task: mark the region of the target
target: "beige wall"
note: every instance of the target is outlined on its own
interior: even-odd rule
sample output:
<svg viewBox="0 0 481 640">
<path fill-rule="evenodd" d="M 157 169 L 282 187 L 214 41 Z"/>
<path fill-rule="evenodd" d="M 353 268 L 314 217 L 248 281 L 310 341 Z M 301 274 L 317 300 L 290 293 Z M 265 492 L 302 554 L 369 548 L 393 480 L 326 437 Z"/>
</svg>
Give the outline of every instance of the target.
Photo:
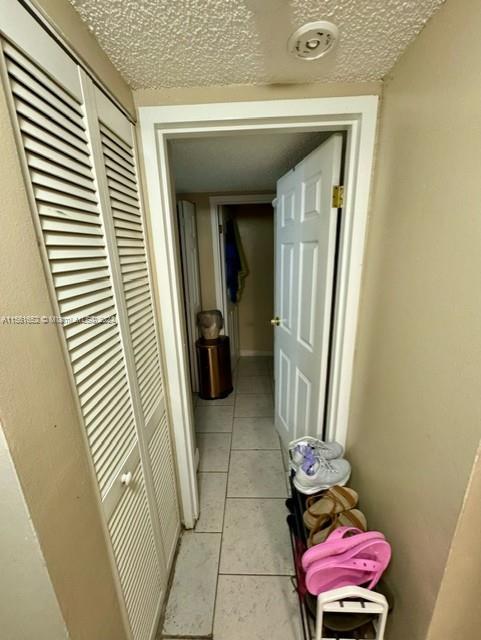
<svg viewBox="0 0 481 640">
<path fill-rule="evenodd" d="M 263 85 L 259 86 L 241 85 L 163 89 L 144 89 L 134 91 L 134 99 L 136 107 L 145 106 L 154 106 L 166 104 L 187 104 L 238 101 L 290 99 L 362 95 L 380 95 L 382 87 L 381 82 L 367 82 L 363 83 L 285 84 Z"/>
<path fill-rule="evenodd" d="M 379 144 L 362 295 L 348 453 L 354 465 L 353 484 L 358 490 L 371 527 L 382 529 L 392 543 L 394 557 L 388 577 L 397 597 L 391 624 L 388 640 L 425 639 L 481 431 L 481 285 L 481 233 L 479 160 L 481 147 L 480 83 L 481 71 L 481 4 L 476 0 L 448 0 L 396 65 L 384 91 Z"/>
<path fill-rule="evenodd" d="M 245 352 L 273 353 L 273 331 L 270 321 L 273 316 L 274 294 L 274 237 L 273 208 L 268 204 L 252 204 L 227 207 L 236 220 L 243 250 L 248 270 L 238 308 L 239 318 L 239 338 L 241 355 Z"/>
<path fill-rule="evenodd" d="M 65 640 L 68 635 L 37 538 L 24 499 L 0 422 L 0 510 L 2 521 L 0 528 L 0 564 L 2 573 L 0 583 L 0 609 L 1 631 L 3 638 L 17 640 Z"/>
<path fill-rule="evenodd" d="M 57 330 L 54 325 L 0 325 L 0 417 L 29 511 L 66 624 L 73 640 L 121 640 L 125 637 L 102 529 L 93 478 L 89 471 L 87 455 Z M 0 85 L 0 138 L 2 142 L 2 162 L 0 166 L 0 192 L 2 196 L 2 250 L 0 254 L 0 315 L 53 315 L 21 171 L 3 89 Z M 18 616 L 26 615 L 19 605 Z"/>
<path fill-rule="evenodd" d="M 428 640 L 451 640 L 457 638 L 466 638 L 472 639 L 480 637 L 481 621 L 481 608 L 480 604 L 481 586 L 481 547 L 480 543 L 481 519 L 481 447 L 478 453 L 464 501 L 461 515 L 459 519 L 449 557 L 428 635 Z"/>
<path fill-rule="evenodd" d="M 35 4 L 54 26 L 56 30 L 67 42 L 81 59 L 89 66 L 99 79 L 110 91 L 113 95 L 134 118 L 135 111 L 132 93 L 129 87 L 120 74 L 113 66 L 108 57 L 100 47 L 97 41 L 72 5 L 68 0 L 34 0 Z"/>
</svg>

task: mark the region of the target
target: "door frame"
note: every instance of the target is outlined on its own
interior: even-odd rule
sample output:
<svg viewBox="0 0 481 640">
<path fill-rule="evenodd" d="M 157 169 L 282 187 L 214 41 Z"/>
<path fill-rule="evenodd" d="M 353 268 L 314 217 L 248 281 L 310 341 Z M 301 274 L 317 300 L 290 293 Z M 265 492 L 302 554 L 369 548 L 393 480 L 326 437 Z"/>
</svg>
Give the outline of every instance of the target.
<svg viewBox="0 0 481 640">
<path fill-rule="evenodd" d="M 196 204 L 184 199 L 177 201 L 178 212 L 181 260 L 183 276 L 183 284 L 184 302 L 189 358 L 189 368 L 191 375 L 191 382 L 194 393 L 198 393 L 199 389 L 199 376 L 195 342 L 196 330 L 197 325 L 196 322 L 192 323 L 192 317 L 190 304 L 192 295 L 191 289 L 189 285 L 189 263 L 190 257 L 187 252 L 187 239 L 185 231 L 185 219 L 183 203 L 189 203 L 194 209 L 194 225 L 196 226 Z M 197 261 L 197 274 L 199 278 L 199 301 L 200 299 L 200 268 L 198 260 L 198 243 L 197 228 L 196 228 L 195 235 L 197 247 L 196 249 Z"/>
<path fill-rule="evenodd" d="M 225 268 L 221 237 L 218 226 L 222 224 L 219 207 L 227 205 L 252 204 L 271 204 L 275 198 L 276 193 L 268 193 L 266 194 L 246 194 L 213 196 L 209 197 L 212 244 L 215 286 L 216 308 L 222 311 L 224 322 L 224 333 L 229 336 L 231 331 L 228 320 L 226 295 L 227 289 Z"/>
<path fill-rule="evenodd" d="M 345 131 L 347 135 L 344 176 L 344 202 L 341 226 L 331 364 L 331 381 L 329 390 L 326 437 L 345 444 L 347 437 L 361 279 L 373 163 L 379 98 L 374 95 L 365 96 L 180 105 L 139 107 L 141 147 L 143 158 L 156 278 L 164 343 L 170 345 L 165 351 L 168 394 L 176 453 L 183 521 L 186 527 L 192 527 L 198 513 L 197 479 L 195 466 L 193 413 L 182 314 L 180 267 L 177 252 L 175 197 L 169 163 L 168 141 L 173 138 L 238 134 L 250 132 Z"/>
</svg>

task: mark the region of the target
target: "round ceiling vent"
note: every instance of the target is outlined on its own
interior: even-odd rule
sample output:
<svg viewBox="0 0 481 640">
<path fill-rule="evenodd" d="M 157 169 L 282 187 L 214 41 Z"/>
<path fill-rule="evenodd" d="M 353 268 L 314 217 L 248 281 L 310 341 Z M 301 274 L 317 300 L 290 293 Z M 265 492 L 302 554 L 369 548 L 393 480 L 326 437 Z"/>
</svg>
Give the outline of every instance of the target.
<svg viewBox="0 0 481 640">
<path fill-rule="evenodd" d="M 294 56 L 304 60 L 315 60 L 324 56 L 332 50 L 338 38 L 338 29 L 336 25 L 327 21 L 319 21 L 305 24 L 295 31 L 290 37 L 288 41 L 288 50 Z"/>
</svg>

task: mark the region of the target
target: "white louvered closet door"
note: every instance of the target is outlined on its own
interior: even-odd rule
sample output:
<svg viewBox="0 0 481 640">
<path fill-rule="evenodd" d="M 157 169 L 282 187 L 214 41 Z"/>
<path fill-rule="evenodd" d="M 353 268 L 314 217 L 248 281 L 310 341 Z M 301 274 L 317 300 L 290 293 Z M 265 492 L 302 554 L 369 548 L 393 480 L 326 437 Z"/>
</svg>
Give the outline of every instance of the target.
<svg viewBox="0 0 481 640">
<path fill-rule="evenodd" d="M 106 534 L 110 540 L 114 572 L 117 577 L 126 620 L 133 640 L 150 640 L 154 636 L 167 577 L 167 571 L 180 528 L 173 463 L 163 391 L 158 339 L 152 301 L 143 225 L 138 202 L 131 125 L 66 54 L 19 4 L 9 5 L 9 23 L 1 27 L 8 39 L 1 37 L 3 75 L 10 88 L 12 114 L 16 122 L 34 216 L 54 304 L 65 322 L 63 330 L 65 348 L 103 510 Z M 101 116 L 112 106 L 113 120 Z"/>
<path fill-rule="evenodd" d="M 152 487 L 159 514 L 160 532 L 166 564 L 170 567 L 179 533 L 179 515 L 175 481 L 175 473 L 165 404 L 160 355 L 147 252 L 145 225 L 141 208 L 134 148 L 134 129 L 128 120 L 112 102 L 98 89 L 91 84 L 91 97 L 88 101 L 96 115 L 96 121 L 92 126 L 92 137 L 99 140 L 99 147 L 94 154 L 97 175 L 107 197 L 104 207 L 111 227 L 112 251 L 116 258 L 115 270 L 125 313 L 126 332 L 129 336 L 129 348 L 131 377 L 137 381 L 136 396 L 139 423 L 151 472 Z"/>
</svg>

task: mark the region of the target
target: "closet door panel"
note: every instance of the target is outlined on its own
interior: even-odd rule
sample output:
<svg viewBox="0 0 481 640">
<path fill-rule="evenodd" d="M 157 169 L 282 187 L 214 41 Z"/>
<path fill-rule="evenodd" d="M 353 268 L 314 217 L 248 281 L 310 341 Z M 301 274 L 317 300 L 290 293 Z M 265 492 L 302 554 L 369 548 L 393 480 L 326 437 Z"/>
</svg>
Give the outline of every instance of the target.
<svg viewBox="0 0 481 640">
<path fill-rule="evenodd" d="M 100 92 L 95 91 L 96 97 L 99 133 L 105 183 L 108 191 L 110 212 L 116 248 L 121 285 L 129 330 L 133 364 L 136 378 L 146 458 L 149 466 L 153 498 L 156 504 L 165 562 L 169 567 L 173 557 L 180 529 L 180 523 L 174 463 L 164 396 L 161 361 L 153 298 L 152 294 L 144 224 L 138 188 L 132 128 L 123 115 L 111 103 L 107 103 Z"/>
<path fill-rule="evenodd" d="M 133 149 L 126 141 L 100 120 L 100 132 L 112 215 L 117 245 L 126 306 L 143 415 L 146 426 L 163 396 L 163 385 L 159 350 L 149 275 L 143 221 L 138 194 Z M 111 175 L 106 172 L 109 167 Z"/>
<path fill-rule="evenodd" d="M 175 472 L 173 460 L 171 453 L 172 449 L 167 418 L 165 411 L 149 442 L 149 451 L 151 462 L 155 495 L 159 513 L 161 516 L 160 520 L 164 549 L 167 565 L 171 564 L 176 549 L 176 545 L 179 532 L 179 519 L 175 480 Z"/>
<path fill-rule="evenodd" d="M 97 196 L 81 102 L 12 45 L 5 42 L 3 49 L 21 136 L 26 153 L 26 161 L 53 286 L 60 314 L 63 319 L 65 339 L 101 497 L 105 499 L 110 489 L 117 480 L 124 463 L 137 440 L 121 337 L 116 320 L 117 313 Z M 116 365 L 114 372 L 109 369 L 109 362 Z M 69 124 L 69 132 L 64 126 L 66 120 Z"/>
<path fill-rule="evenodd" d="M 109 527 L 114 553 L 118 568 L 126 605 L 135 640 L 149 640 L 152 636 L 152 627 L 155 623 L 160 594 L 162 590 L 163 578 L 158 564 L 157 553 L 151 521 L 145 486 L 144 475 L 139 461 L 133 472 L 128 489 L 122 496 L 109 522 Z"/>
</svg>

